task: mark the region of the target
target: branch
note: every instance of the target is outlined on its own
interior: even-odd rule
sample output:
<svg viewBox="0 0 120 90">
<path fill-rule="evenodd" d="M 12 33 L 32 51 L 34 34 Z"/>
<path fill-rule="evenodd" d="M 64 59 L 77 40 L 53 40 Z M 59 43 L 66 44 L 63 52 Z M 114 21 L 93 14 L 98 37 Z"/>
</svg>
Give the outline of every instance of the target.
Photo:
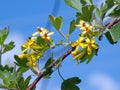
<svg viewBox="0 0 120 90">
<path fill-rule="evenodd" d="M 52 68 L 58 64 L 61 58 L 57 59 L 59 60 L 56 60 L 46 68 L 41 71 L 38 75 L 38 76 L 33 82 L 33 83 L 28 86 L 27 90 L 32 90 L 34 87 L 43 76 L 43 73 L 48 72 L 46 71 Z M 70 48 L 63 56 L 62 61 L 72 52 L 75 48 Z"/>
<path fill-rule="evenodd" d="M 112 27 L 114 25 L 119 22 L 120 22 L 120 17 L 119 17 L 114 20 L 110 22 L 106 25 L 104 25 L 108 28 Z"/>
</svg>

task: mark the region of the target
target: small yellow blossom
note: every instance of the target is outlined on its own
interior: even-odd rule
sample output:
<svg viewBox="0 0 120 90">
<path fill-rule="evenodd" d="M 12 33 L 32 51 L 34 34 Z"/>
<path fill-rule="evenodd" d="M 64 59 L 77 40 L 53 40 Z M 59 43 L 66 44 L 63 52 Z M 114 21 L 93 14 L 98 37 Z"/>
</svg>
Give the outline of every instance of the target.
<svg viewBox="0 0 120 90">
<path fill-rule="evenodd" d="M 78 41 L 77 39 L 76 42 L 72 43 L 71 46 L 76 48 L 75 49 L 72 53 L 71 53 L 75 60 L 77 60 L 81 58 L 84 54 L 84 50 L 79 50 L 80 47 L 81 49 L 81 44 L 82 46 L 85 41 L 85 37 L 79 37 Z"/>
<path fill-rule="evenodd" d="M 87 53 L 90 55 L 92 53 L 92 49 L 98 49 L 98 46 L 94 43 L 96 42 L 93 38 L 91 41 L 88 37 L 87 39 L 86 37 L 85 42 L 82 47 L 85 48 L 87 48 Z"/>
<path fill-rule="evenodd" d="M 18 57 L 22 59 L 23 58 L 25 58 L 29 61 L 25 64 L 28 64 L 26 65 L 32 67 L 30 68 L 36 67 L 36 61 L 38 61 L 41 56 L 38 52 L 32 52 L 34 53 L 26 54 L 20 54 Z"/>
<path fill-rule="evenodd" d="M 34 37 L 39 34 L 42 38 L 48 41 L 52 41 L 51 40 L 50 36 L 54 34 L 54 32 L 48 32 L 48 30 L 47 29 L 38 27 L 37 29 L 39 30 L 31 35 Z"/>
<path fill-rule="evenodd" d="M 48 33 L 48 30 L 44 28 L 37 27 L 37 30 L 39 30 L 31 35 L 34 36 L 35 36 L 39 34 L 40 35 L 43 33 Z"/>
<path fill-rule="evenodd" d="M 52 41 L 51 40 L 50 36 L 54 34 L 54 32 L 49 32 L 51 33 L 42 33 L 41 36 L 42 38 L 48 41 Z"/>
<path fill-rule="evenodd" d="M 97 42 L 93 39 L 90 40 L 90 39 L 86 37 L 81 37 L 81 36 L 77 39 L 79 40 L 76 40 L 73 44 L 72 42 L 71 46 L 76 48 L 75 49 L 75 50 L 71 52 L 73 53 L 71 53 L 75 60 L 78 60 L 84 56 L 87 51 L 88 56 L 89 55 L 92 54 L 92 50 L 94 49 L 98 49 L 98 46 L 94 43 Z"/>
<path fill-rule="evenodd" d="M 74 56 L 75 61 L 76 60 L 79 60 L 81 58 L 85 55 L 85 51 L 83 50 L 79 50 L 82 51 L 78 54 Z"/>
<path fill-rule="evenodd" d="M 91 32 L 90 32 L 93 28 L 93 27 L 86 23 L 82 20 L 81 19 L 78 25 L 75 25 L 81 28 L 79 29 L 84 31 L 82 33 L 81 35 L 84 36 L 86 34 L 90 33 L 91 35 Z"/>
<path fill-rule="evenodd" d="M 18 56 L 20 59 L 25 58 L 29 56 L 26 54 L 21 54 Z"/>
<path fill-rule="evenodd" d="M 26 48 L 22 51 L 25 52 L 31 48 L 32 49 L 36 49 L 34 50 L 39 49 L 40 49 L 40 46 L 36 44 L 34 40 L 29 38 L 27 41 L 27 43 L 23 44 L 22 43 L 22 47 Z"/>
<path fill-rule="evenodd" d="M 26 65 L 32 67 L 33 68 L 37 66 L 34 62 L 30 61 L 26 63 Z"/>
</svg>

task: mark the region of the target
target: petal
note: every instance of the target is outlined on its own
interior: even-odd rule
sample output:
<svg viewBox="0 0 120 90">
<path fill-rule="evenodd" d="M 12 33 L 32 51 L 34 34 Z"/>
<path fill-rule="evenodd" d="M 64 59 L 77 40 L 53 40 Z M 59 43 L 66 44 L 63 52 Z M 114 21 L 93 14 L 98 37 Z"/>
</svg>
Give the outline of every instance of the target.
<svg viewBox="0 0 120 90">
<path fill-rule="evenodd" d="M 92 44 L 96 42 L 96 40 L 92 39 L 91 44 L 92 42 Z"/>
<path fill-rule="evenodd" d="M 73 47 L 77 46 L 77 42 L 74 42 L 70 45 Z"/>
<path fill-rule="evenodd" d="M 94 49 L 98 49 L 98 46 L 96 44 L 92 44 L 92 46 Z"/>
<path fill-rule="evenodd" d="M 85 39 L 85 37 L 81 37 L 77 40 L 80 42 L 83 42 Z"/>
<path fill-rule="evenodd" d="M 48 33 L 48 30 L 44 28 L 41 28 L 42 32 L 44 33 Z"/>
<path fill-rule="evenodd" d="M 27 47 L 29 45 L 25 44 L 22 44 L 22 47 Z"/>
<path fill-rule="evenodd" d="M 40 46 L 36 44 L 32 44 L 31 47 L 33 49 L 40 49 L 41 47 Z"/>
<path fill-rule="evenodd" d="M 83 43 L 79 43 L 79 46 L 83 48 L 85 48 L 89 45 L 84 43 Z"/>
<path fill-rule="evenodd" d="M 50 41 L 51 41 L 51 38 L 50 37 L 46 37 L 47 40 Z"/>
<path fill-rule="evenodd" d="M 75 60 L 79 60 L 81 58 L 85 55 L 84 51 L 79 54 L 75 56 L 74 57 Z"/>
<path fill-rule="evenodd" d="M 73 56 L 76 56 L 79 52 L 79 47 L 78 45 L 72 53 Z"/>
<path fill-rule="evenodd" d="M 84 22 L 85 21 L 81 20 L 78 22 L 82 25 Z"/>
<path fill-rule="evenodd" d="M 83 31 L 81 35 L 83 36 L 88 32 L 85 31 Z"/>
<path fill-rule="evenodd" d="M 80 26 L 80 30 L 82 30 L 86 31 L 86 28 L 82 26 L 81 28 Z"/>
<path fill-rule="evenodd" d="M 87 38 L 84 40 L 88 43 L 90 43 L 90 39 L 88 38 Z"/>
<path fill-rule="evenodd" d="M 27 55 L 25 54 L 21 54 L 17 57 L 21 58 L 19 59 L 26 58 Z"/>
<path fill-rule="evenodd" d="M 75 25 L 75 26 L 80 27 L 82 26 L 78 24 L 79 25 Z"/>
<path fill-rule="evenodd" d="M 88 45 L 87 52 L 89 56 L 92 52 L 91 46 L 90 48 Z"/>
<path fill-rule="evenodd" d="M 34 37 L 31 38 L 32 41 L 34 41 L 38 38 L 34 36 Z"/>
<path fill-rule="evenodd" d="M 38 32 L 36 32 L 31 35 L 33 36 L 35 36 L 40 33 Z"/>
<path fill-rule="evenodd" d="M 50 32 L 49 34 L 48 32 L 48 36 L 50 36 L 54 34 L 54 32 Z"/>
<path fill-rule="evenodd" d="M 22 51 L 23 53 L 27 51 L 29 48 L 27 48 Z"/>
</svg>

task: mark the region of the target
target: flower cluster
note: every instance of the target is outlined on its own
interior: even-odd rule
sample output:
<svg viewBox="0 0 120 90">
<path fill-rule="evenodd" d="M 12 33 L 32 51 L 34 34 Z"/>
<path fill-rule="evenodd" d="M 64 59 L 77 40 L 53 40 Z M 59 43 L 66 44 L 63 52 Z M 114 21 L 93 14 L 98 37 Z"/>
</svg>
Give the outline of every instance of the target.
<svg viewBox="0 0 120 90">
<path fill-rule="evenodd" d="M 52 43 L 52 38 L 51 40 L 50 35 L 55 34 L 53 32 L 49 32 L 47 29 L 38 27 L 37 29 L 38 31 L 32 34 L 32 37 L 30 37 L 27 39 L 27 43 L 22 44 L 22 51 L 23 53 L 19 55 L 19 58 L 23 59 L 21 58 L 26 58 L 28 62 L 25 64 L 28 66 L 33 70 L 37 67 L 36 63 L 40 58 L 41 57 L 42 57 L 45 51 L 49 48 L 51 43 Z"/>
<path fill-rule="evenodd" d="M 75 25 L 81 28 L 79 29 L 84 31 L 80 34 L 80 36 L 76 41 L 71 44 L 72 47 L 75 47 L 75 49 L 72 53 L 72 55 L 74 58 L 74 59 L 78 61 L 80 59 L 86 54 L 87 55 L 91 55 L 93 50 L 94 50 L 98 49 L 98 45 L 94 43 L 97 41 L 94 39 L 94 33 L 92 31 L 93 27 L 87 23 L 86 23 L 82 20 L 79 21 L 81 22 L 77 25 Z"/>
</svg>

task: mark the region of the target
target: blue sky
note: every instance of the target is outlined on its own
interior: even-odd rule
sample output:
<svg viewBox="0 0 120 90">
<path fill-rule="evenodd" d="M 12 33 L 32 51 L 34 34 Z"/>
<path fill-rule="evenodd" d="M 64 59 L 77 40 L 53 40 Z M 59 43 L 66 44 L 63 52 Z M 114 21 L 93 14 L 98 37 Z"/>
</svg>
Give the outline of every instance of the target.
<svg viewBox="0 0 120 90">
<path fill-rule="evenodd" d="M 48 15 L 52 13 L 52 11 L 54 4 L 55 0 L 18 0 L 2 0 L 0 3 L 0 28 L 3 28 L 7 26 L 10 26 L 10 32 L 9 39 L 5 41 L 7 42 L 11 40 L 15 41 L 16 46 L 13 51 L 11 51 L 7 53 L 3 56 L 4 62 L 3 60 L 3 64 L 7 64 L 12 65 L 13 63 L 13 58 L 12 58 L 14 54 L 20 54 L 20 45 L 25 42 L 26 42 L 27 37 L 31 36 L 32 33 L 36 31 L 36 26 L 46 27 L 46 25 L 48 21 Z M 66 79 L 70 77 L 79 76 L 79 78 L 83 81 L 79 85 L 81 88 L 81 90 L 120 90 L 120 64 L 120 59 L 119 55 L 120 47 L 119 48 L 120 43 L 119 41 L 116 45 L 112 45 L 106 40 L 105 36 L 102 42 L 98 41 L 99 46 L 100 44 L 100 49 L 98 53 L 98 56 L 94 57 L 90 63 L 89 64 L 81 63 L 80 65 L 76 65 L 74 60 L 72 59 L 71 55 L 67 58 L 64 61 L 61 68 L 60 69 L 63 76 Z M 60 7 L 57 16 L 63 16 L 64 20 L 62 31 L 66 34 L 68 31 L 69 27 L 69 23 L 74 17 L 75 19 L 75 10 L 69 7 L 65 4 L 63 0 L 62 0 L 58 3 L 58 6 L 60 2 Z M 58 71 L 55 71 L 49 80 L 43 79 L 39 82 L 37 86 L 38 86 L 36 90 L 60 90 L 60 85 L 62 81 L 57 72 Z M 61 38 L 61 36 L 57 33 L 53 27 L 49 30 L 56 32 L 53 36 L 55 42 Z M 76 31 L 76 32 L 71 35 L 70 39 L 73 40 L 78 37 L 77 30 Z M 43 65 L 43 60 L 41 63 L 41 68 Z M 99 1 L 95 3 L 98 3 L 102 0 L 97 0 Z M 60 55 L 58 49 L 58 54 Z M 24 74 L 27 75 L 29 74 Z"/>
</svg>

